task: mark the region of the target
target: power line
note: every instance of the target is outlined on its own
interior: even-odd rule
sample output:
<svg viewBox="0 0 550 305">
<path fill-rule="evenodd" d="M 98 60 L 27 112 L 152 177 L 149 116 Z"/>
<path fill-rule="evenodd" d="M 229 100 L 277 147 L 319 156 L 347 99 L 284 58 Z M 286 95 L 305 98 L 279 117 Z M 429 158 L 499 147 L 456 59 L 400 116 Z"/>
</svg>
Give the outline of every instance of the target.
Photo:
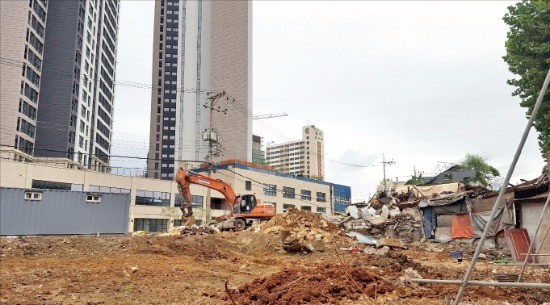
<svg viewBox="0 0 550 305">
<path fill-rule="evenodd" d="M 72 79 L 76 78 L 81 79 L 85 79 L 94 81 L 102 79 L 99 77 L 89 76 L 83 73 L 78 74 L 81 77 L 76 77 L 74 71 L 68 71 L 59 69 L 51 68 L 46 69 L 33 67 L 38 71 L 45 74 L 52 74 L 52 75 L 64 77 Z M 163 85 L 155 85 L 137 82 L 122 80 L 117 80 L 113 81 L 113 85 L 118 85 L 126 87 L 130 87 L 142 89 L 152 89 L 154 88 L 163 89 L 166 87 Z M 26 65 L 29 67 L 33 65 L 28 65 L 25 62 L 10 58 L 0 57 L 0 64 L 22 68 Z M 195 93 L 200 93 L 204 94 L 221 92 L 218 90 L 200 90 L 188 88 L 186 89 L 182 88 L 176 91 L 180 92 Z"/>
<path fill-rule="evenodd" d="M 120 155 L 95 154 L 94 153 L 72 152 L 61 150 L 41 148 L 33 148 L 34 152 L 35 151 L 54 152 L 66 154 L 78 154 L 92 156 L 105 156 L 113 158 L 123 158 L 130 159 L 145 160 L 173 162 L 201 162 L 203 161 L 191 160 L 179 160 L 172 158 L 153 158 L 136 156 Z M 19 149 L 21 148 L 14 145 L 6 145 L 2 144 L 2 146 Z M 39 155 L 34 157 L 40 157 Z"/>
</svg>

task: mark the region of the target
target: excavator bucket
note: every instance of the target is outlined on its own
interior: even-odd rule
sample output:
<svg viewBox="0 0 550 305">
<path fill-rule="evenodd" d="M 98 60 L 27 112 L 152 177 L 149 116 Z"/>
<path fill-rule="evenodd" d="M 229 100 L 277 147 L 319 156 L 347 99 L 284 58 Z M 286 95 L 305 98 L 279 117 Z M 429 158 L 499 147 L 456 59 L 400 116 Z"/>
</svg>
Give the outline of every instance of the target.
<svg viewBox="0 0 550 305">
<path fill-rule="evenodd" d="M 193 215 L 191 197 L 189 185 L 190 185 L 188 178 L 184 169 L 180 167 L 177 172 L 176 176 L 176 180 L 180 193 L 183 197 L 185 202 L 185 208 L 181 206 L 182 214 L 182 222 L 184 217 L 190 217 Z M 187 213 L 185 210 L 186 207 Z"/>
<path fill-rule="evenodd" d="M 196 224 L 196 221 L 194 217 L 190 216 L 191 217 L 182 216 L 182 225 L 185 226 L 190 226 Z"/>
</svg>

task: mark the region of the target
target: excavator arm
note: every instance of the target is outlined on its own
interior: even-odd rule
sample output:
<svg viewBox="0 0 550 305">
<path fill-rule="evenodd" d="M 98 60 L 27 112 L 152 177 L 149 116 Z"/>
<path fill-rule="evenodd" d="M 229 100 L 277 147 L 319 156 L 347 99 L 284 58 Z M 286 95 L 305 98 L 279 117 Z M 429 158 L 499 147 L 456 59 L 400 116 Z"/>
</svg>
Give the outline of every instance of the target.
<svg viewBox="0 0 550 305">
<path fill-rule="evenodd" d="M 219 179 L 215 179 L 198 173 L 189 173 L 180 167 L 177 172 L 176 179 L 180 193 L 184 197 L 187 214 L 183 206 L 181 209 L 185 217 L 189 217 L 193 214 L 190 190 L 190 184 L 197 184 L 220 192 L 224 197 L 226 203 L 231 211 L 238 196 L 236 196 L 231 186 Z"/>
</svg>

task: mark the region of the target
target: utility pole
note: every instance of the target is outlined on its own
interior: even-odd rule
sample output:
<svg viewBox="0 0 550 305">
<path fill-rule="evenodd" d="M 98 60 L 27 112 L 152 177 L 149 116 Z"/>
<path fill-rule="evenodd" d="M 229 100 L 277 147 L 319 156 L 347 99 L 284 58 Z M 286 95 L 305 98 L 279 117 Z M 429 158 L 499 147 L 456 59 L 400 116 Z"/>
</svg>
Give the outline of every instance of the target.
<svg viewBox="0 0 550 305">
<path fill-rule="evenodd" d="M 389 165 L 391 165 L 395 163 L 392 159 L 392 161 L 385 161 L 385 155 L 383 152 L 383 162 L 382 160 L 383 167 L 384 191 L 385 194 L 387 189 L 386 180 L 386 172 L 385 167 L 386 169 L 386 164 Z"/>
<path fill-rule="evenodd" d="M 207 129 L 203 132 L 202 137 L 203 141 L 208 141 L 208 153 L 205 159 L 208 167 L 207 176 L 211 178 L 211 170 L 213 159 L 213 157 L 218 155 L 218 145 L 217 147 L 219 137 L 217 131 L 212 127 L 213 119 L 212 119 L 214 111 L 225 114 L 227 113 L 227 108 L 223 109 L 219 106 L 216 107 L 216 104 L 221 97 L 225 96 L 225 91 L 221 91 L 210 97 L 208 97 L 209 103 L 205 103 L 203 107 L 210 110 L 210 114 L 209 125 Z M 205 213 L 205 222 L 208 224 L 211 218 L 211 189 L 207 188 L 206 206 Z M 214 152 L 214 145 L 216 145 L 216 152 Z"/>
</svg>

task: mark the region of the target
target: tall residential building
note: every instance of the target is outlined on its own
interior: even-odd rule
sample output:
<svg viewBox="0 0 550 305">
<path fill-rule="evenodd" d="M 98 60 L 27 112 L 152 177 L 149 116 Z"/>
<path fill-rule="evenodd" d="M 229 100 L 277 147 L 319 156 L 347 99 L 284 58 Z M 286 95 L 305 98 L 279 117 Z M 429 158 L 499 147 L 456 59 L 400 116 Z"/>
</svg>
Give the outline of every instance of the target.
<svg viewBox="0 0 550 305">
<path fill-rule="evenodd" d="M 48 1 L 49 12 L 44 49 L 43 75 L 40 93 L 35 156 L 53 158 L 65 158 L 93 170 L 104 171 L 108 169 L 111 147 L 117 46 L 120 0 L 75 0 L 73 1 Z"/>
<path fill-rule="evenodd" d="M 283 173 L 314 178 L 320 180 L 324 180 L 324 139 L 323 132 L 318 128 L 312 125 L 302 127 L 302 140 L 293 141 L 280 144 L 268 144 L 266 151 L 266 160 L 268 165 Z"/>
<path fill-rule="evenodd" d="M 181 160 L 204 161 L 209 152 L 207 142 L 203 141 L 202 133 L 211 128 L 218 132 L 219 158 L 228 158 L 252 161 L 252 147 L 251 48 L 252 6 L 251 2 L 239 0 L 194 1 L 157 0 L 155 6 L 155 28 L 154 33 L 150 139 L 148 170 L 149 178 L 173 179 L 175 167 Z M 212 98 L 222 91 L 226 94 L 215 100 Z"/>
<path fill-rule="evenodd" d="M 28 1 L 0 1 L 0 110 L 0 150 L 3 158 L 9 156 L 18 160 L 31 160 L 35 151 L 37 118 L 42 74 L 42 64 L 44 55 L 45 31 L 47 19 L 48 5 L 52 1 L 42 0 L 32 0 Z"/>
</svg>

